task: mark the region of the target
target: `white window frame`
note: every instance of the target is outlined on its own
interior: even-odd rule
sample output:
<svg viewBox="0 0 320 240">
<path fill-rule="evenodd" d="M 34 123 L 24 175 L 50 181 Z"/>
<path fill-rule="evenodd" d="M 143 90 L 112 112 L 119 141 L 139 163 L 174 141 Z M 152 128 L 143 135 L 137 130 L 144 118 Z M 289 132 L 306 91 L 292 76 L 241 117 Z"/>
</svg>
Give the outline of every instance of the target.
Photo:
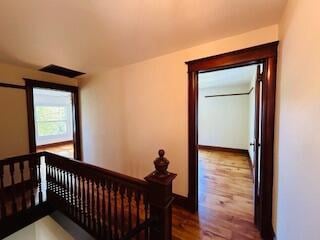
<svg viewBox="0 0 320 240">
<path fill-rule="evenodd" d="M 36 145 L 38 146 L 67 141 L 73 141 L 73 124 L 72 109 L 71 94 L 66 92 L 66 96 L 52 96 L 48 95 L 48 96 L 41 94 L 37 94 L 35 90 L 34 99 L 34 107 L 35 125 L 36 141 Z M 36 109 L 38 106 L 47 107 L 65 107 L 67 112 L 66 114 L 67 118 L 65 121 L 66 123 L 66 130 L 67 130 L 65 134 L 53 135 L 43 136 L 39 136 L 38 123 L 41 122 L 37 120 L 37 113 Z M 63 120 L 58 120 L 55 122 L 63 122 Z M 49 94 L 52 90 L 47 90 Z M 40 121 L 43 122 L 45 121 Z"/>
</svg>

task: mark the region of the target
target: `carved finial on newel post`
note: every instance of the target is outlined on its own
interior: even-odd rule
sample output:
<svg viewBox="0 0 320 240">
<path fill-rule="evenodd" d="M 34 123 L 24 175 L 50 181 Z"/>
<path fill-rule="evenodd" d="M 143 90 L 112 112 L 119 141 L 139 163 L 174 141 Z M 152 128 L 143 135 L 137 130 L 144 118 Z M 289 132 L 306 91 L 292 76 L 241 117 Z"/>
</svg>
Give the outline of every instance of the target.
<svg viewBox="0 0 320 240">
<path fill-rule="evenodd" d="M 154 164 L 156 171 L 154 173 L 156 176 L 161 177 L 165 177 L 169 174 L 167 170 L 168 169 L 169 161 L 163 156 L 165 155 L 165 151 L 161 149 L 161 150 L 158 151 L 159 157 L 154 160 Z"/>
<path fill-rule="evenodd" d="M 149 189 L 150 211 L 151 218 L 156 221 L 153 228 L 150 229 L 150 234 L 151 239 L 156 240 L 172 240 L 172 225 L 171 221 L 172 217 L 172 207 L 171 207 L 173 199 L 172 192 L 172 183 L 174 179 L 177 175 L 167 171 L 169 162 L 164 156 L 166 152 L 162 149 L 158 151 L 159 156 L 154 161 L 155 171 L 148 175 L 145 179 L 149 184 Z"/>
</svg>

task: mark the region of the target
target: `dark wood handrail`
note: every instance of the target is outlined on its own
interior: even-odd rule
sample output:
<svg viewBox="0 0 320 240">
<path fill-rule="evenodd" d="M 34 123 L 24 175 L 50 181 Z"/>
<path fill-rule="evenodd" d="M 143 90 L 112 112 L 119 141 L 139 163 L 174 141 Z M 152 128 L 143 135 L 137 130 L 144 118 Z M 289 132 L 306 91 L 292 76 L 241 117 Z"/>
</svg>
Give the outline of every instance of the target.
<svg viewBox="0 0 320 240">
<path fill-rule="evenodd" d="M 26 161 L 27 159 L 34 158 L 38 157 L 43 156 L 44 152 L 40 152 L 38 153 L 34 153 L 28 154 L 17 156 L 10 157 L 0 160 L 0 166 L 8 165 L 13 163 L 17 163 L 22 161 Z"/>
<path fill-rule="evenodd" d="M 59 155 L 44 151 L 41 155 L 49 156 L 54 157 L 55 162 L 56 161 L 62 161 L 64 165 L 65 164 L 70 164 L 70 165 L 79 167 L 83 168 L 87 171 L 91 171 L 102 176 L 106 176 L 114 178 L 125 182 L 129 184 L 132 184 L 143 189 L 147 188 L 147 182 L 140 179 L 136 178 L 123 174 L 110 170 L 93 165 L 92 164 L 70 158 L 64 157 Z"/>
<path fill-rule="evenodd" d="M 154 162 L 156 170 L 143 180 L 128 176 L 87 163 L 71 159 L 47 152 L 42 152 L 6 158 L 0 161 L 0 227 L 5 225 L 17 215 L 21 219 L 22 214 L 29 213 L 37 208 L 42 213 L 49 212 L 42 209 L 59 209 L 98 239 L 129 239 L 136 237 L 141 239 L 164 240 L 171 240 L 171 226 L 172 181 L 177 175 L 167 172 L 169 162 L 164 156 L 164 151 L 160 150 L 158 158 Z M 1 228 L 0 233 L 0 238 L 5 236 L 16 228 Z M 10 183 L 6 187 L 4 182 Z"/>
</svg>

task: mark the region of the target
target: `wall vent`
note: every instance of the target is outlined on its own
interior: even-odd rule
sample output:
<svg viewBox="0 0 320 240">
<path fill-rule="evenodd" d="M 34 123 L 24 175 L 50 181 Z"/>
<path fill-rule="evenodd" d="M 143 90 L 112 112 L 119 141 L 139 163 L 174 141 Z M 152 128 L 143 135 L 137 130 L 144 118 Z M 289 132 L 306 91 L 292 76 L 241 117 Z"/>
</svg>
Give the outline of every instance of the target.
<svg viewBox="0 0 320 240">
<path fill-rule="evenodd" d="M 38 70 L 41 71 L 51 73 L 64 76 L 71 78 L 73 78 L 84 74 L 86 73 L 81 72 L 66 68 L 52 64 L 49 65 L 44 67 Z"/>
</svg>

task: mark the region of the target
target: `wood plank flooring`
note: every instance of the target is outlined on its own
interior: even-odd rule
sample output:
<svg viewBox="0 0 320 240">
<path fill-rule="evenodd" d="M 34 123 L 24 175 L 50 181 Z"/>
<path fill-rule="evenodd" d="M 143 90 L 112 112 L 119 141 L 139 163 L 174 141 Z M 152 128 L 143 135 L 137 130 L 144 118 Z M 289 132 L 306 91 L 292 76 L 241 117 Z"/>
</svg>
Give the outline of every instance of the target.
<svg viewBox="0 0 320 240">
<path fill-rule="evenodd" d="M 190 213 L 178 207 L 173 207 L 173 240 L 195 240 L 199 239 L 208 240 L 261 240 L 258 230 L 255 227 L 253 221 L 253 213 L 254 209 L 253 198 L 253 185 L 250 167 L 248 161 L 248 156 L 242 154 L 219 151 L 199 150 L 199 210 L 197 214 Z"/>
<path fill-rule="evenodd" d="M 37 147 L 37 152 L 45 151 L 49 152 L 66 157 L 70 158 L 74 158 L 74 148 L 72 143 L 64 143 L 62 144 L 58 144 L 54 146 L 41 146 Z"/>
</svg>

